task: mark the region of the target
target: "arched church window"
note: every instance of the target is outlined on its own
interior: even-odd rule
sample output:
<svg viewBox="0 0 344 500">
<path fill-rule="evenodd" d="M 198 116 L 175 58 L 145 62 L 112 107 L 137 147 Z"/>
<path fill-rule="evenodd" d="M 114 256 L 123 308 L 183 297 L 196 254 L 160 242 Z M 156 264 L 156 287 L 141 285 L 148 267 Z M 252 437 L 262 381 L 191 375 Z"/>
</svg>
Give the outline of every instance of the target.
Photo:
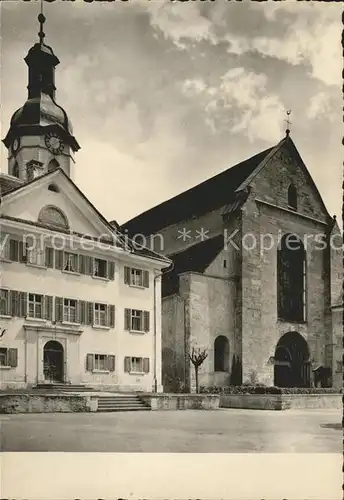
<svg viewBox="0 0 344 500">
<path fill-rule="evenodd" d="M 214 346 L 214 372 L 225 372 L 229 370 L 229 344 L 228 339 L 224 336 L 219 336 L 215 339 Z"/>
<path fill-rule="evenodd" d="M 281 241 L 277 256 L 277 289 L 278 311 L 278 317 L 283 320 L 298 322 L 305 320 L 306 274 L 306 252 L 300 239 L 294 234 L 285 234 Z"/>
<path fill-rule="evenodd" d="M 68 220 L 64 213 L 58 208 L 54 206 L 46 206 L 40 211 L 38 219 L 39 222 L 59 228 L 68 229 L 69 227 Z"/>
<path fill-rule="evenodd" d="M 292 183 L 291 183 L 288 188 L 288 206 L 293 209 L 296 210 L 297 210 L 297 191 L 295 185 Z"/>
<path fill-rule="evenodd" d="M 49 162 L 48 167 L 48 172 L 50 172 L 57 169 L 60 166 L 58 161 L 54 158 Z"/>
<path fill-rule="evenodd" d="M 17 161 L 16 161 L 13 166 L 12 171 L 12 175 L 19 178 L 19 166 Z"/>
</svg>

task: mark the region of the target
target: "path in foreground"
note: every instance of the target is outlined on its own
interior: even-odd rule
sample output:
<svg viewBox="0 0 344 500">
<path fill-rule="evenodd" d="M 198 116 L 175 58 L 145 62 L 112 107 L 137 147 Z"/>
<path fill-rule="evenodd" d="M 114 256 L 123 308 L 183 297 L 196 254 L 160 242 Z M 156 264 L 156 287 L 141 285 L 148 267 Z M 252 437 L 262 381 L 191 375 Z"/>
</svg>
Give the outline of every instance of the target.
<svg viewBox="0 0 344 500">
<path fill-rule="evenodd" d="M 244 452 L 314 452 L 341 453 L 341 410 L 303 410 L 271 411 L 222 409 L 215 411 L 191 411 L 97 413 L 0 415 L 0 451 L 44 451 L 67 452 L 188 452 L 237 453 Z"/>
</svg>

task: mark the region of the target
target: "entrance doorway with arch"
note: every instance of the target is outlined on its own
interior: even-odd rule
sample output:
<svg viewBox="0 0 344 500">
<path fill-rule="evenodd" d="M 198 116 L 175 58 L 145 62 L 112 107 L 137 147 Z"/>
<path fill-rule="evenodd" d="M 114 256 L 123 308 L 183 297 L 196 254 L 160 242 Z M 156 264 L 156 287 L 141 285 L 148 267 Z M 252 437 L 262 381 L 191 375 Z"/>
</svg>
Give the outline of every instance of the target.
<svg viewBox="0 0 344 500">
<path fill-rule="evenodd" d="M 288 332 L 281 337 L 277 344 L 274 359 L 274 385 L 278 387 L 311 387 L 310 366 L 310 354 L 308 344 L 301 334 L 297 332 Z"/>
<path fill-rule="evenodd" d="M 44 357 L 43 355 L 44 363 L 44 377 L 45 381 L 52 382 L 64 382 L 64 349 L 61 343 L 57 341 L 52 340 L 47 342 L 44 346 Z"/>
</svg>

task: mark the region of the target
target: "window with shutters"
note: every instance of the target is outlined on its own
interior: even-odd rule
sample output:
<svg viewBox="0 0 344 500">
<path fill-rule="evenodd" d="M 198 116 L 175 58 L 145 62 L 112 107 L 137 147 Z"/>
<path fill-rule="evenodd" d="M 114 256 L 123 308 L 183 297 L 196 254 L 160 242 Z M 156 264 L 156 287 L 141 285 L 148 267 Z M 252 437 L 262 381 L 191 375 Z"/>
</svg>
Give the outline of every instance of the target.
<svg viewBox="0 0 344 500">
<path fill-rule="evenodd" d="M 149 373 L 149 358 L 135 357 L 125 357 L 124 360 L 124 371 L 129 373 L 136 374 L 145 374 Z"/>
<path fill-rule="evenodd" d="M 71 323 L 75 323 L 78 321 L 77 314 L 77 300 L 73 299 L 69 299 L 65 298 L 64 300 L 63 307 L 63 321 L 66 322 Z"/>
<path fill-rule="evenodd" d="M 149 286 L 149 272 L 141 269 L 136 268 L 132 268 L 125 266 L 124 271 L 124 282 L 130 286 L 141 288 L 148 288 Z"/>
<path fill-rule="evenodd" d="M 115 372 L 115 356 L 106 354 L 97 354 L 99 353 L 93 354 L 89 353 L 86 357 L 86 367 L 87 371 L 96 372 Z"/>
<path fill-rule="evenodd" d="M 14 239 L 10 239 L 8 245 L 9 243 L 9 251 L 8 249 L 9 256 L 9 260 L 16 262 L 26 263 L 27 261 L 27 254 L 25 246 L 24 248 L 24 243 L 25 242 Z"/>
<path fill-rule="evenodd" d="M 10 315 L 10 311 L 9 294 L 9 290 L 5 289 L 0 289 L 0 315 L 1 315 L 5 316 Z"/>
<path fill-rule="evenodd" d="M 7 349 L 5 348 L 0 348 L 0 366 L 8 366 L 7 359 Z"/>
<path fill-rule="evenodd" d="M 94 260 L 94 264 L 93 273 L 94 277 L 107 278 L 108 276 L 108 263 L 106 260 L 95 258 Z"/>
<path fill-rule="evenodd" d="M 78 255 L 73 253 L 68 252 L 64 252 L 64 261 L 63 270 L 67 272 L 78 273 Z"/>
<path fill-rule="evenodd" d="M 125 309 L 125 329 L 134 332 L 138 332 L 143 333 L 149 331 L 149 316 L 150 316 L 148 311 L 137 310 L 131 309 Z"/>
<path fill-rule="evenodd" d="M 108 326 L 107 316 L 108 314 L 108 309 L 106 304 L 99 303 L 95 303 L 94 306 L 94 325 L 97 326 Z"/>
<path fill-rule="evenodd" d="M 17 349 L 9 348 L 0 348 L 0 367 L 13 368 L 14 368 L 18 366 L 18 353 L 17 355 L 18 350 Z"/>
<path fill-rule="evenodd" d="M 43 296 L 39 294 L 35 294 L 29 293 L 28 296 L 27 308 L 28 308 L 27 312 L 27 316 L 31 318 L 35 318 L 42 319 L 43 317 Z"/>
</svg>

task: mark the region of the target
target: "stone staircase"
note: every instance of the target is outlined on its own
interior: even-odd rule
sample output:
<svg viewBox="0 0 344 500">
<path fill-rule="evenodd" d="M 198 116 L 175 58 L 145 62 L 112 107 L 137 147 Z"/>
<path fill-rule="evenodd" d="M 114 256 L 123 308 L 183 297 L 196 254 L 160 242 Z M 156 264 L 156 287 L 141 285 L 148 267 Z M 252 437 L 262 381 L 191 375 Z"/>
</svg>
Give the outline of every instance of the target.
<svg viewBox="0 0 344 500">
<path fill-rule="evenodd" d="M 152 409 L 144 403 L 136 394 L 119 394 L 121 395 L 107 396 L 98 396 L 98 412 L 107 412 L 130 411 L 146 411 Z"/>
</svg>

